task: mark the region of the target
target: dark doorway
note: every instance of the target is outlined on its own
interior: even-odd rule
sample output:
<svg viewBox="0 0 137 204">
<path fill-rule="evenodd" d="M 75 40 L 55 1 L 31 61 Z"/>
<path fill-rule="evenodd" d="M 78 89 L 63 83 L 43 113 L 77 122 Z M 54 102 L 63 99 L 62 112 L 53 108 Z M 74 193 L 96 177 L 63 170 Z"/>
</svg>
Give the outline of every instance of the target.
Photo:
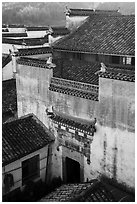
<svg viewBox="0 0 137 204">
<path fill-rule="evenodd" d="M 80 181 L 80 164 L 78 162 L 67 157 L 66 158 L 66 182 L 69 183 L 79 183 Z"/>
</svg>

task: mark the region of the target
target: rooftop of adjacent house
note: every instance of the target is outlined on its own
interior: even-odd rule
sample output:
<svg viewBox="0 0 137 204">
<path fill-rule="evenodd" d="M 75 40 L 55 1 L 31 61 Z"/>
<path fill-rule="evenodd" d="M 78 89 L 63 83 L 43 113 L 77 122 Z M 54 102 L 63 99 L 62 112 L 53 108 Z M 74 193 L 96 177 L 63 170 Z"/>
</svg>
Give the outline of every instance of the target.
<svg viewBox="0 0 137 204">
<path fill-rule="evenodd" d="M 113 79 L 118 80 L 126 81 L 135 82 L 135 66 L 128 66 L 122 65 L 106 64 L 106 68 L 107 68 L 106 72 L 104 73 L 99 72 L 101 68 L 101 66 L 99 62 L 89 62 L 81 60 L 71 59 L 55 59 L 54 62 L 56 64 L 56 68 L 54 69 L 53 70 L 53 77 L 55 77 L 79 82 L 86 83 L 94 85 L 99 85 L 99 76 L 101 77 Z M 98 75 L 97 72 L 99 73 Z"/>
<path fill-rule="evenodd" d="M 20 57 L 17 61 L 18 64 L 21 64 L 30 66 L 35 67 L 48 68 L 47 61 L 46 57 L 45 59 L 34 58 L 28 57 Z"/>
<path fill-rule="evenodd" d="M 27 38 L 29 37 L 25 38 L 26 37 L 22 38 L 23 37 L 17 38 L 9 38 L 3 37 L 2 39 L 2 43 L 9 44 L 11 44 L 24 45 L 31 46 L 42 45 L 46 43 L 48 43 L 48 36 L 46 35 L 47 36 L 36 38 Z"/>
<path fill-rule="evenodd" d="M 53 136 L 49 131 L 34 115 L 30 114 L 28 115 L 20 118 L 11 122 L 4 123 L 2 127 L 2 160 L 3 166 L 4 166 L 21 158 L 44 147 L 45 146 L 54 141 L 54 137 Z"/>
<path fill-rule="evenodd" d="M 72 59 L 74 60 L 64 59 L 56 59 L 58 60 L 54 60 L 55 65 L 56 63 L 56 67 L 53 71 L 53 76 L 56 77 L 65 79 L 75 81 L 92 84 L 97 85 L 98 85 L 99 81 L 99 79 L 98 75 L 94 74 L 99 70 L 100 70 L 100 63 L 96 62 L 88 62 L 80 60 Z"/>
<path fill-rule="evenodd" d="M 59 50 L 67 50 L 74 51 L 87 52 L 95 54 L 105 54 L 112 55 L 110 54 L 121 55 L 135 55 L 135 16 L 133 15 L 124 16 L 124 15 L 115 16 L 111 15 L 110 16 L 103 14 L 94 14 L 89 17 L 86 22 L 81 25 L 78 29 L 73 32 L 68 36 L 65 37 L 56 43 L 54 44 L 53 48 Z"/>
<path fill-rule="evenodd" d="M 2 33 L 2 37 L 27 37 L 27 33 L 26 32 L 22 33 L 12 33 L 8 32 L 6 33 Z"/>
<path fill-rule="evenodd" d="M 27 31 L 44 31 L 48 30 L 48 26 L 26 26 Z"/>
<path fill-rule="evenodd" d="M 101 72 L 99 73 L 99 77 L 112 79 L 126 81 L 131 82 L 135 82 L 135 71 L 134 69 L 130 70 L 126 69 L 118 69 L 111 66 L 111 67 L 108 68 L 105 72 Z M 133 68 L 135 68 L 134 66 Z"/>
<path fill-rule="evenodd" d="M 9 54 L 3 54 L 2 52 L 2 68 L 4 68 L 12 59 L 11 55 Z"/>
<path fill-rule="evenodd" d="M 3 114 L 12 110 L 13 111 L 17 111 L 17 100 L 16 85 L 16 81 L 15 79 L 12 79 L 4 81 L 2 83 L 2 114 Z"/>
<path fill-rule="evenodd" d="M 2 28 L 2 32 L 9 32 L 8 28 Z"/>
<path fill-rule="evenodd" d="M 123 202 L 121 201 L 130 202 L 134 202 L 135 200 L 134 196 L 123 191 L 110 185 L 108 187 L 108 185 L 96 180 L 91 180 L 93 181 L 83 183 L 67 184 L 65 184 L 60 187 L 56 189 L 51 193 L 46 196 L 39 201 L 42 202 Z"/>
<path fill-rule="evenodd" d="M 62 26 L 63 27 L 59 26 L 54 27 L 56 26 L 52 26 L 51 28 L 53 32 L 52 35 L 55 36 L 62 35 L 66 35 L 70 33 L 70 32 L 67 28 Z"/>
<path fill-rule="evenodd" d="M 78 9 L 66 8 L 66 12 L 65 13 L 70 16 L 89 16 L 95 14 L 100 14 L 115 15 L 121 15 L 118 10 L 103 10 L 89 9 Z"/>
<path fill-rule="evenodd" d="M 18 49 L 18 52 L 16 54 L 17 56 L 21 56 L 34 55 L 41 54 L 52 53 L 52 51 L 51 47 L 46 47 L 48 46 L 44 47 L 40 47 L 28 48 Z"/>
<path fill-rule="evenodd" d="M 2 24 L 2 28 L 7 28 L 7 25 L 6 24 Z"/>
<path fill-rule="evenodd" d="M 10 25 L 6 25 L 10 28 L 24 28 L 26 26 L 22 24 L 23 25 L 19 24 L 8 24 Z"/>
</svg>

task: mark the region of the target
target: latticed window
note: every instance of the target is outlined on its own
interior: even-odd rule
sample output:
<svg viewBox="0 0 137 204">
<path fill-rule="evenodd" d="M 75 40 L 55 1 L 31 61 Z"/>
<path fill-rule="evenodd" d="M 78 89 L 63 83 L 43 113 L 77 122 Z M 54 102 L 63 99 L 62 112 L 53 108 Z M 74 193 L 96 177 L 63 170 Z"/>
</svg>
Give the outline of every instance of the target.
<svg viewBox="0 0 137 204">
<path fill-rule="evenodd" d="M 22 162 L 22 183 L 23 185 L 28 181 L 32 180 L 39 177 L 40 173 L 40 166 L 39 168 L 40 164 L 39 159 L 39 155 L 37 155 L 33 157 Z"/>
<path fill-rule="evenodd" d="M 131 57 L 127 57 L 126 62 L 126 64 L 131 65 Z"/>
</svg>

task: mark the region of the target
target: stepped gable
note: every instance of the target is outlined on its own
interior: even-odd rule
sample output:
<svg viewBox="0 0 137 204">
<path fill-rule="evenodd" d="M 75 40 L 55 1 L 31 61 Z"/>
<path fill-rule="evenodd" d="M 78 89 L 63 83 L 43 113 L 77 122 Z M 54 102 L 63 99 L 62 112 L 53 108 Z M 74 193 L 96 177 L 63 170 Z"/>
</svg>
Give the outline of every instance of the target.
<svg viewBox="0 0 137 204">
<path fill-rule="evenodd" d="M 2 158 L 3 166 L 4 166 L 21 158 L 44 147 L 55 140 L 53 136 L 49 131 L 34 115 L 31 114 L 18 119 L 11 122 L 4 123 L 2 127 Z"/>
<path fill-rule="evenodd" d="M 135 17 L 134 15 L 130 15 L 126 16 L 122 15 L 117 16 L 100 14 L 96 14 L 89 17 L 86 22 L 81 25 L 77 30 L 73 32 L 68 36 L 66 37 L 54 44 L 53 48 L 56 50 L 76 51 L 83 52 L 87 52 L 95 54 L 105 54 L 112 55 L 110 54 L 123 55 L 135 55 Z"/>
</svg>

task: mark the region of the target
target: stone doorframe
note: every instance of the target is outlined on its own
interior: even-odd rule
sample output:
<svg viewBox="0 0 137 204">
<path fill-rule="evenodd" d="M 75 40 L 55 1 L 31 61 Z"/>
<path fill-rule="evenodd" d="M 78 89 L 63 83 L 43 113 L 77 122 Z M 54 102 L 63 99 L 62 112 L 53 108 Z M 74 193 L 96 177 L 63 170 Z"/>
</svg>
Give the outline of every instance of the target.
<svg viewBox="0 0 137 204">
<path fill-rule="evenodd" d="M 84 182 L 84 155 L 78 152 L 63 146 L 62 147 L 62 174 L 63 182 L 67 183 L 66 182 L 67 177 L 66 172 L 66 157 L 67 157 L 78 162 L 80 165 L 80 182 Z"/>
</svg>

